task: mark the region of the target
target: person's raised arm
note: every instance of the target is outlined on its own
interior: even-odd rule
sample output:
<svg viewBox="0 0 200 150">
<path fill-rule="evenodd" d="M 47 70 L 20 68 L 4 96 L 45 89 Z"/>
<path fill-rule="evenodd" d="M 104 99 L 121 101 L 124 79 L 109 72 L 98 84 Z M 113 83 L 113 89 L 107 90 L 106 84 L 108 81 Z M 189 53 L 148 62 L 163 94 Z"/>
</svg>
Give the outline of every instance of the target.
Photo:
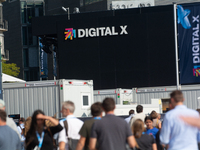
<svg viewBox="0 0 200 150">
<path fill-rule="evenodd" d="M 192 126 L 194 126 L 200 128 L 200 118 L 195 118 L 197 117 L 193 118 L 195 117 L 186 117 L 180 116 L 181 119 L 186 123 Z"/>
<path fill-rule="evenodd" d="M 38 114 L 37 118 L 40 119 L 48 120 L 52 122 L 55 126 L 59 124 L 59 121 L 51 117 L 40 114 Z"/>
</svg>

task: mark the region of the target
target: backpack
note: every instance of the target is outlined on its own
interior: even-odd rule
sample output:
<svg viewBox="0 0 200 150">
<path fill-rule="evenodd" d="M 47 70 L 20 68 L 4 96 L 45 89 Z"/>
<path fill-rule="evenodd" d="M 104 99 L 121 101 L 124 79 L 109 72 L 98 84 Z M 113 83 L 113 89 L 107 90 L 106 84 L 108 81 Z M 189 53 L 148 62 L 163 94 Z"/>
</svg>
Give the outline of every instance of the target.
<svg viewBox="0 0 200 150">
<path fill-rule="evenodd" d="M 66 129 L 66 135 L 68 138 L 68 144 L 69 150 L 75 150 L 79 140 L 70 138 L 68 136 L 68 127 L 67 120 L 65 120 L 64 122 L 63 120 L 65 131 Z"/>
</svg>

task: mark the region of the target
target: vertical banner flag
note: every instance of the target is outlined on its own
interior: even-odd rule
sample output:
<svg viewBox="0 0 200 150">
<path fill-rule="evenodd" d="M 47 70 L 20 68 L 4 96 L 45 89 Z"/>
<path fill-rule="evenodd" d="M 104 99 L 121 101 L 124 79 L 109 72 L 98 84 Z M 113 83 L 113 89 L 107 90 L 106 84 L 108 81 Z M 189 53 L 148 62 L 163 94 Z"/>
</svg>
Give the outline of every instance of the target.
<svg viewBox="0 0 200 150">
<path fill-rule="evenodd" d="M 178 35 L 179 53 L 180 65 L 179 63 L 180 71 L 180 84 L 187 84 L 200 83 L 200 61 L 199 42 L 200 44 L 199 35 L 199 23 L 200 16 L 199 18 L 200 12 L 200 4 L 187 4 L 183 5 L 177 5 L 178 25 Z"/>
<path fill-rule="evenodd" d="M 53 74 L 56 78 L 57 74 L 57 70 L 56 67 L 57 69 L 56 58 L 56 52 L 53 52 Z"/>
<path fill-rule="evenodd" d="M 47 65 L 48 61 L 47 54 L 43 49 L 43 45 L 40 41 L 39 43 L 40 49 L 40 77 L 43 78 L 47 78 L 48 76 L 48 63 Z"/>
</svg>

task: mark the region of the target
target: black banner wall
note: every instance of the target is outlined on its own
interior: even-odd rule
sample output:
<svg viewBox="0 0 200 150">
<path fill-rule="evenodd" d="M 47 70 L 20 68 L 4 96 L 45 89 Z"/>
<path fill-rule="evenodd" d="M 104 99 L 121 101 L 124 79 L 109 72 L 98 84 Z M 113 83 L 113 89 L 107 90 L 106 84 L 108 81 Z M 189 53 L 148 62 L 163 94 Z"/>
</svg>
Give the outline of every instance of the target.
<svg viewBox="0 0 200 150">
<path fill-rule="evenodd" d="M 196 3 L 192 4 L 178 5 L 177 13 L 178 15 L 178 41 L 179 45 L 180 71 L 180 83 L 183 84 L 189 84 L 200 83 L 200 64 L 199 43 L 200 43 L 199 36 L 199 25 L 200 5 L 199 3 Z"/>
<path fill-rule="evenodd" d="M 72 79 L 90 79 L 94 80 L 94 89 L 128 88 L 139 87 L 159 86 L 176 85 L 175 53 L 174 34 L 173 9 L 171 5 L 167 11 L 158 11 L 150 13 L 138 14 L 125 14 L 108 17 L 99 17 L 89 18 L 81 16 L 79 19 L 67 21 L 61 21 L 57 22 L 58 42 L 58 52 L 59 74 L 59 78 Z"/>
</svg>

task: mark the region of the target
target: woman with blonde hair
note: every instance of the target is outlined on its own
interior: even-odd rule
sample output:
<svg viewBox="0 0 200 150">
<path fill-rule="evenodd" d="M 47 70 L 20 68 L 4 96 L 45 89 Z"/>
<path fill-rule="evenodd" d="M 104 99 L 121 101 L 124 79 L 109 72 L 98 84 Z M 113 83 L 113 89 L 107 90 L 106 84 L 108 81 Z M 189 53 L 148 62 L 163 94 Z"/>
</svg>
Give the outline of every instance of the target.
<svg viewBox="0 0 200 150">
<path fill-rule="evenodd" d="M 152 111 L 150 115 L 153 120 L 153 127 L 156 127 L 157 129 L 161 129 L 161 121 L 159 120 L 160 116 L 156 111 Z"/>
<path fill-rule="evenodd" d="M 157 148 L 155 140 L 153 136 L 151 135 L 145 134 L 145 129 L 143 121 L 141 119 L 137 119 L 133 124 L 132 129 L 133 134 L 136 140 L 136 148 L 139 150 L 157 150 Z"/>
</svg>

